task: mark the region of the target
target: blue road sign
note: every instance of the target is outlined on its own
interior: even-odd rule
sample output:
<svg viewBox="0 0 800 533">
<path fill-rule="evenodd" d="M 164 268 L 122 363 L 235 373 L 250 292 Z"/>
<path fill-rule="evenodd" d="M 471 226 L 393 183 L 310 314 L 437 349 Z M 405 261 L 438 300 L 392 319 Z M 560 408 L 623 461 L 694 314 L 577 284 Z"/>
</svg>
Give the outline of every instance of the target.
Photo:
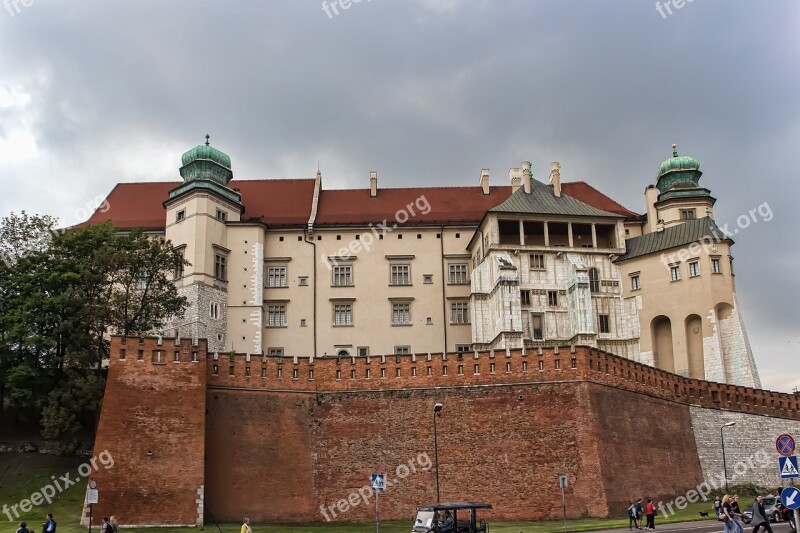
<svg viewBox="0 0 800 533">
<path fill-rule="evenodd" d="M 790 456 L 788 457 L 780 457 L 779 462 L 780 474 L 781 478 L 796 478 L 800 477 L 800 472 L 798 472 L 798 462 L 796 456 Z"/>
<path fill-rule="evenodd" d="M 371 477 L 372 491 L 383 491 L 385 488 L 385 474 L 372 473 Z"/>
<path fill-rule="evenodd" d="M 777 438 L 776 443 L 776 448 L 779 454 L 783 456 L 790 456 L 794 453 L 795 449 L 795 442 L 794 438 L 790 435 L 786 434 L 782 434 Z"/>
<path fill-rule="evenodd" d="M 789 509 L 794 510 L 800 508 L 800 490 L 794 487 L 788 487 L 783 489 L 781 493 L 781 498 L 783 505 Z"/>
</svg>

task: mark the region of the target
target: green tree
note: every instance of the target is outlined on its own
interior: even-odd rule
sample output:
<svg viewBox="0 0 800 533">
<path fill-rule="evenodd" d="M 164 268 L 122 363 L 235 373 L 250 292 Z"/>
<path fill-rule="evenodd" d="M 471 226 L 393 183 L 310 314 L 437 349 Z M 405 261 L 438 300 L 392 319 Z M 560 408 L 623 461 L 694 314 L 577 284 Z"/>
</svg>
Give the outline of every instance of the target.
<svg viewBox="0 0 800 533">
<path fill-rule="evenodd" d="M 152 238 L 140 231 L 120 235 L 109 223 L 54 234 L 46 247 L 37 247 L 15 256 L 13 261 L 0 268 L 0 372 L 0 381 L 9 401 L 22 416 L 35 417 L 41 422 L 43 437 L 53 440 L 62 439 L 82 428 L 82 416 L 101 399 L 104 384 L 102 363 L 108 356 L 108 333 L 141 335 L 162 327 L 171 316 L 181 316 L 186 306 L 186 300 L 179 296 L 172 277 L 173 272 L 186 264 L 180 251 L 161 238 Z"/>
</svg>

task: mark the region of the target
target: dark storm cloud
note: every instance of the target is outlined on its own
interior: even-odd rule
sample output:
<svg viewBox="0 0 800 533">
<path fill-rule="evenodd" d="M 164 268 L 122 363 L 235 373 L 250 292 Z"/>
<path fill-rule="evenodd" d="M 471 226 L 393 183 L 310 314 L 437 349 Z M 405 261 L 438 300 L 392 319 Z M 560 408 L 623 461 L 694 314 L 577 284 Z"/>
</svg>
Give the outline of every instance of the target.
<svg viewBox="0 0 800 533">
<path fill-rule="evenodd" d="M 0 213 L 24 209 L 69 217 L 119 181 L 176 179 L 180 153 L 211 133 L 213 143 L 231 154 L 237 178 L 313 176 L 320 159 L 326 187 L 366 187 L 370 170 L 379 170 L 380 186 L 477 184 L 480 168 L 491 167 L 493 184 L 506 183 L 508 168 L 532 160 L 535 176 L 545 179 L 550 161 L 561 161 L 565 179 L 584 179 L 634 210 L 643 211 L 643 191 L 673 143 L 701 161 L 702 183 L 717 197 L 716 218 L 724 223 L 767 201 L 775 219 L 752 225 L 735 236 L 738 293 L 766 386 L 786 390 L 800 383 L 800 372 L 779 372 L 797 359 L 798 339 L 797 215 L 798 77 L 798 5 L 793 0 L 766 2 L 693 0 L 663 19 L 651 1 L 433 1 L 365 0 L 329 19 L 318 0 L 258 2 L 73 2 L 36 0 L 12 16 L 0 5 L 0 95 L 14 87 L 31 97 L 28 104 L 0 108 L 0 147 L 15 132 L 35 138 L 36 153 L 28 158 L 5 155 L 0 164 Z"/>
</svg>

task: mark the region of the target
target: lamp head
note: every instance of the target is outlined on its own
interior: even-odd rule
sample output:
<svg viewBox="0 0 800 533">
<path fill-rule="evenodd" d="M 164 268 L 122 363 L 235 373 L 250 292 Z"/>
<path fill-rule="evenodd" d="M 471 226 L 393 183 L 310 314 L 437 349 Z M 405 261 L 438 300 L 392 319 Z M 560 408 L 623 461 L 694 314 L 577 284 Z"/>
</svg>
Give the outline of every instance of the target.
<svg viewBox="0 0 800 533">
<path fill-rule="evenodd" d="M 434 413 L 440 413 L 443 408 L 443 404 L 441 403 L 436 403 L 434 406 Z"/>
<path fill-rule="evenodd" d="M 733 421 L 725 424 L 725 427 L 731 427 L 736 425 L 738 423 L 734 421 Z"/>
</svg>

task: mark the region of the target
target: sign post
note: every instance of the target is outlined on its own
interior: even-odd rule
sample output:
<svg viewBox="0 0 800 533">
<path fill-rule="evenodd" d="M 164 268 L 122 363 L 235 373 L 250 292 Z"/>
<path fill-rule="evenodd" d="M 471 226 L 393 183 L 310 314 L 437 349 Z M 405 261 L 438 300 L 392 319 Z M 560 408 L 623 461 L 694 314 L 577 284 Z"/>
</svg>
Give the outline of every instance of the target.
<svg viewBox="0 0 800 533">
<path fill-rule="evenodd" d="M 380 526 L 379 503 L 379 493 L 385 489 L 385 474 L 373 473 L 371 476 L 371 483 L 372 489 L 375 493 L 376 509 L 376 533 L 380 533 Z"/>
<path fill-rule="evenodd" d="M 781 479 L 790 479 L 790 486 L 781 491 L 781 501 L 786 508 L 792 510 L 794 515 L 795 531 L 800 523 L 800 491 L 794 487 L 794 478 L 800 477 L 800 472 L 798 472 L 798 464 L 797 457 L 793 455 L 796 448 L 796 443 L 794 438 L 788 434 L 781 434 L 776 441 L 776 449 L 781 456 L 779 459 L 779 470 Z"/>
<path fill-rule="evenodd" d="M 87 502 L 89 505 L 89 533 L 91 533 L 92 528 L 93 508 L 93 504 L 98 503 L 99 499 L 99 492 L 97 488 L 97 482 L 93 479 L 88 483 L 87 496 Z"/>
<path fill-rule="evenodd" d="M 567 523 L 566 502 L 565 489 L 568 488 L 568 475 L 560 475 L 559 478 L 559 486 L 562 492 L 562 503 L 564 518 L 564 532 L 567 533 Z"/>
</svg>

